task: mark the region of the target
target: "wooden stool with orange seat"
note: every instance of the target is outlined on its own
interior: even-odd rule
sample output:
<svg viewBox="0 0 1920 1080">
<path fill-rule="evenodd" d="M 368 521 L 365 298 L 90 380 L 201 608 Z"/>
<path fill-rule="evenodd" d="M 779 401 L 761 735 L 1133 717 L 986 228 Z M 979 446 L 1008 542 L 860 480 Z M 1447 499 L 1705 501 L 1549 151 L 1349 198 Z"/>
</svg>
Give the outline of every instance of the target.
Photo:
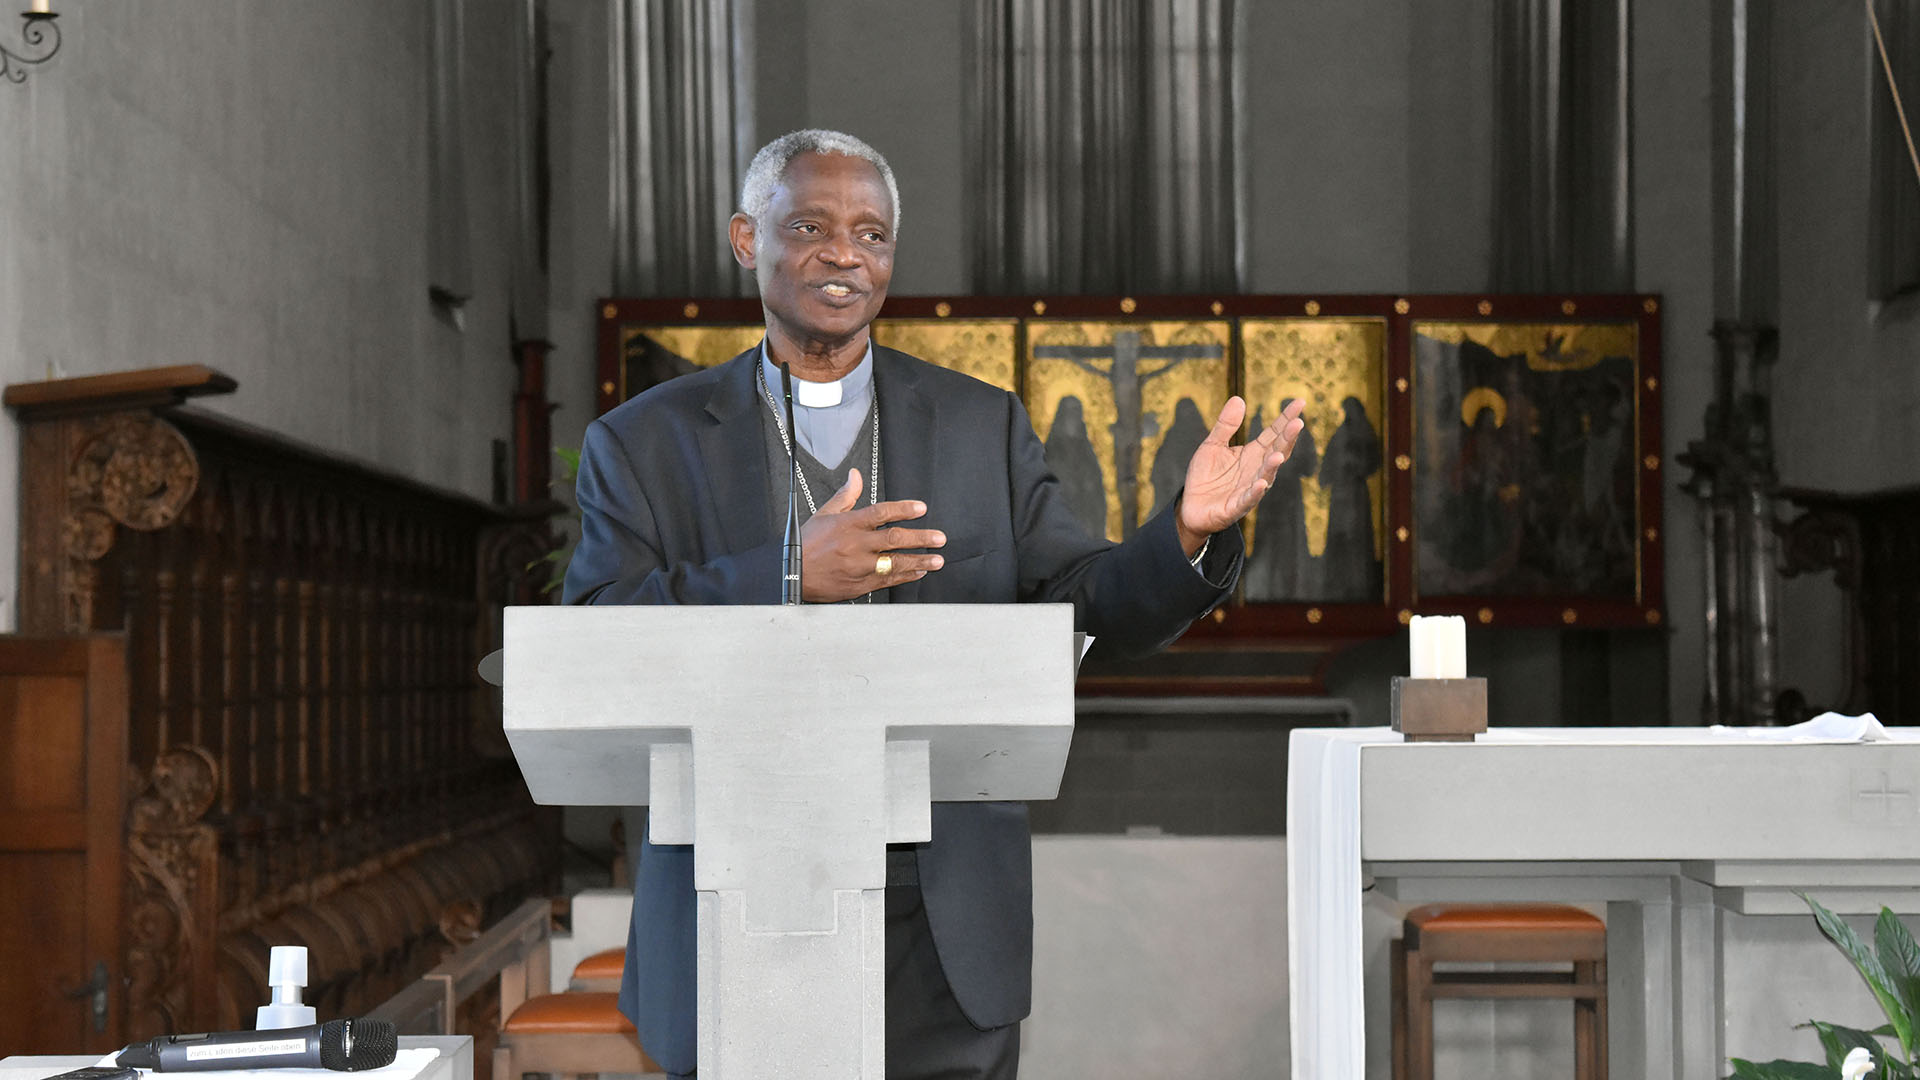
<svg viewBox="0 0 1920 1080">
<path fill-rule="evenodd" d="M 617 993 L 624 970 L 625 948 L 612 948 L 597 952 L 583 959 L 575 967 L 569 979 L 569 991 L 576 992 L 582 991 L 591 992 L 609 991 Z"/>
<path fill-rule="evenodd" d="M 425 976 L 368 1014 L 392 1023 L 404 1034 L 456 1034 L 467 1021 L 492 1025 L 494 1015 L 504 1018 L 496 1030 L 473 1030 L 475 1061 L 492 1063 L 491 1080 L 517 1080 L 521 1074 L 534 1072 L 568 1074 L 611 1072 L 665 1075 L 640 1047 L 633 1026 L 618 1012 L 616 991 L 623 961 L 620 949 L 598 954 L 576 967 L 569 985 L 588 988 L 612 982 L 599 992 L 548 993 L 552 902 L 533 899 L 463 946 Z M 488 986 L 498 983 L 498 1014 L 489 1007 L 475 1012 L 473 1005 Z M 486 1080 L 485 1071 L 477 1066 L 476 1076 Z"/>
<path fill-rule="evenodd" d="M 1407 913 L 1403 937 L 1392 945 L 1392 1074 L 1396 1080 L 1434 1080 L 1433 1001 L 1440 998 L 1566 998 L 1574 1002 L 1575 1080 L 1605 1080 L 1607 1073 L 1605 926 L 1600 919 L 1576 907 L 1542 904 L 1510 905 L 1433 904 Z M 1571 963 L 1571 971 L 1435 972 L 1435 963 Z"/>
<path fill-rule="evenodd" d="M 571 973 L 568 992 L 531 998 L 512 1011 L 503 1024 L 494 1053 L 493 1080 L 517 1080 L 524 1073 L 580 1074 L 609 1072 L 665 1075 L 640 1046 L 633 1025 L 617 1009 L 617 992 L 624 965 L 624 949 L 607 949 L 583 959 Z"/>
<path fill-rule="evenodd" d="M 516 1080 L 525 1073 L 579 1074 L 608 1072 L 665 1075 L 662 1070 L 641 1048 L 633 1025 L 618 1010 L 616 992 L 569 992 L 528 999 L 503 1022 L 494 1052 L 493 1080 Z"/>
</svg>

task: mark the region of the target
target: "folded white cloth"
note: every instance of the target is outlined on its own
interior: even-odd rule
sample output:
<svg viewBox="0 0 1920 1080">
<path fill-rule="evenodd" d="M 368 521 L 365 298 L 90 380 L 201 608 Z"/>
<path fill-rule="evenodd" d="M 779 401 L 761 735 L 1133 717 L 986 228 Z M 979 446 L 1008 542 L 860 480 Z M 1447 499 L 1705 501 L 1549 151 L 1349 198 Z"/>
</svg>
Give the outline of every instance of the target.
<svg viewBox="0 0 1920 1080">
<path fill-rule="evenodd" d="M 1716 724 L 1709 730 L 1718 733 L 1765 742 L 1844 743 L 1888 740 L 1890 736 L 1872 712 L 1856 716 L 1851 716 L 1829 711 L 1802 723 L 1783 727 L 1732 727 Z"/>
</svg>

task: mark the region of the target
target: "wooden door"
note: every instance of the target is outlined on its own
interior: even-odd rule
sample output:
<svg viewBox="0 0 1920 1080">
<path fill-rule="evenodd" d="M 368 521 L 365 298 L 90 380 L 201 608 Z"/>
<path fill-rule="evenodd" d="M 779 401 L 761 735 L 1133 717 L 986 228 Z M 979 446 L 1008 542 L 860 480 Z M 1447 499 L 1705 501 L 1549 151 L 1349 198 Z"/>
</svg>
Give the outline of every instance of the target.
<svg viewBox="0 0 1920 1080">
<path fill-rule="evenodd" d="M 120 1047 L 124 1001 L 120 944 L 125 788 L 128 764 L 125 644 L 119 635 L 52 638 L 0 636 L 0 1055 L 102 1052 Z"/>
</svg>

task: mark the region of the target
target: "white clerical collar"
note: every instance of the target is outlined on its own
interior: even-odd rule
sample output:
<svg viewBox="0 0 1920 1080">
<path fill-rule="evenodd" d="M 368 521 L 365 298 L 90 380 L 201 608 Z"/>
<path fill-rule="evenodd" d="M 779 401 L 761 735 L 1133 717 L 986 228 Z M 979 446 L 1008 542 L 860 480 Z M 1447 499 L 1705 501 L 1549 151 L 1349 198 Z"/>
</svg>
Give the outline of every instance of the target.
<svg viewBox="0 0 1920 1080">
<path fill-rule="evenodd" d="M 795 405 L 816 409 L 831 408 L 849 399 L 864 401 L 872 379 L 872 344 L 870 339 L 862 359 L 844 378 L 830 382 L 815 382 L 797 378 L 793 380 Z M 762 360 L 769 387 L 781 386 L 779 367 L 772 362 L 763 341 L 761 348 Z"/>
<path fill-rule="evenodd" d="M 795 380 L 795 399 L 797 404 L 809 408 L 823 408 L 839 405 L 843 398 L 842 380 L 823 383 L 806 380 Z"/>
</svg>

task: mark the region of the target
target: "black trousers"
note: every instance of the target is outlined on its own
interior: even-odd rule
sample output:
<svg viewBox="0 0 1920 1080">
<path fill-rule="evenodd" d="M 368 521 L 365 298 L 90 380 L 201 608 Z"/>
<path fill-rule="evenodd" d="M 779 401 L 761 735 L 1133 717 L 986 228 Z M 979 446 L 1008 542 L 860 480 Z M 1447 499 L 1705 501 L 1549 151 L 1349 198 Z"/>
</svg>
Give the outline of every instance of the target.
<svg viewBox="0 0 1920 1080">
<path fill-rule="evenodd" d="M 888 1080 L 1017 1080 L 1019 1053 L 1019 1024 L 984 1030 L 975 1027 L 963 1014 L 952 994 L 938 960 L 918 884 L 889 885 L 886 891 L 886 1072 Z M 668 1074 L 674 1080 L 691 1080 L 694 1074 Z"/>
</svg>

